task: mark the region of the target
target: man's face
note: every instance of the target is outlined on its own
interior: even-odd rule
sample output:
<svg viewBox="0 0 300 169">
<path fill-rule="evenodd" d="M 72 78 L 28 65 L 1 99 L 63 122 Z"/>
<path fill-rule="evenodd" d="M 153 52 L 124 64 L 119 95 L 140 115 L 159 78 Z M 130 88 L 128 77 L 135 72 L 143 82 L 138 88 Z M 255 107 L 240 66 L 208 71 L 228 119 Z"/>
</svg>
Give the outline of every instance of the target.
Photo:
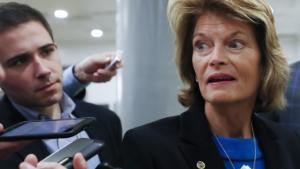
<svg viewBox="0 0 300 169">
<path fill-rule="evenodd" d="M 38 22 L 34 21 L 30 21 L 25 23 L 24 23 L 0 33 L 0 62 L 5 75 L 0 83 L 2 88 L 8 97 L 19 104 L 26 106 L 33 109 L 38 109 L 52 105 L 58 102 L 62 97 L 62 69 L 58 55 L 57 48 L 46 29 Z"/>
</svg>

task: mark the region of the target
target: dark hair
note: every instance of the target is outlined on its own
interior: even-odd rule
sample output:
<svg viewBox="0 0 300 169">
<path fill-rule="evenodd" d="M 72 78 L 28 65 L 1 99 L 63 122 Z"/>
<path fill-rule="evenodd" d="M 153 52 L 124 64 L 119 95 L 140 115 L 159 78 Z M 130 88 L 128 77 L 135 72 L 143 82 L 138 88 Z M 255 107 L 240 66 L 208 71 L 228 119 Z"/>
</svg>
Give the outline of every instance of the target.
<svg viewBox="0 0 300 169">
<path fill-rule="evenodd" d="M 9 2 L 5 3 L 0 3 L 0 32 L 3 32 L 9 29 L 17 26 L 23 23 L 25 23 L 31 21 L 36 21 L 42 24 L 45 29 L 46 29 L 53 41 L 54 41 L 53 34 L 51 28 L 49 24 L 41 12 L 25 4 L 18 3 L 14 2 Z"/>
</svg>

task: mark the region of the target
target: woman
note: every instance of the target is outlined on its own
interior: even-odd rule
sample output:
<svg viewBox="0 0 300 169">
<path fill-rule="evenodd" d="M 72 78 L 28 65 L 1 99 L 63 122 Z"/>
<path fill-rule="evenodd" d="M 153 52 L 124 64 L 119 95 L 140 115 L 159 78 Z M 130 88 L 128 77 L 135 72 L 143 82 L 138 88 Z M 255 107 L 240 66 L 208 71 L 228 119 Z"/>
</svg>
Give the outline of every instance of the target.
<svg viewBox="0 0 300 169">
<path fill-rule="evenodd" d="M 272 122 L 257 117 L 253 112 L 260 111 L 270 111 L 285 107 L 284 92 L 288 77 L 288 66 L 280 48 L 275 29 L 273 16 L 269 5 L 263 0 L 169 0 L 168 13 L 170 24 L 176 34 L 177 63 L 182 80 L 186 86 L 179 95 L 179 100 L 182 105 L 189 107 L 187 111 L 178 116 L 166 118 L 128 131 L 123 139 L 123 168 L 128 169 L 187 169 L 191 168 L 208 169 L 300 169 L 300 138 L 293 131 L 287 130 Z"/>
</svg>

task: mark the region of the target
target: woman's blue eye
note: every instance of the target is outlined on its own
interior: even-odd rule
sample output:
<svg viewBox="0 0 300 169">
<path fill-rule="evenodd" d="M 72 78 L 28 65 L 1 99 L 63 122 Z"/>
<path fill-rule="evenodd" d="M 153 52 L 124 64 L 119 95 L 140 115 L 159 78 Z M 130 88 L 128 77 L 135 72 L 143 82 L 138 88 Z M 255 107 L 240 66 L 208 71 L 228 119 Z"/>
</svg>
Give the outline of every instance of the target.
<svg viewBox="0 0 300 169">
<path fill-rule="evenodd" d="M 195 47 L 199 50 L 208 49 L 208 44 L 207 44 L 203 42 L 200 42 L 196 43 Z"/>
<path fill-rule="evenodd" d="M 237 41 L 233 41 L 231 42 L 230 42 L 228 46 L 230 47 L 228 48 L 236 49 L 240 49 L 244 47 L 244 46 L 241 42 Z"/>
</svg>

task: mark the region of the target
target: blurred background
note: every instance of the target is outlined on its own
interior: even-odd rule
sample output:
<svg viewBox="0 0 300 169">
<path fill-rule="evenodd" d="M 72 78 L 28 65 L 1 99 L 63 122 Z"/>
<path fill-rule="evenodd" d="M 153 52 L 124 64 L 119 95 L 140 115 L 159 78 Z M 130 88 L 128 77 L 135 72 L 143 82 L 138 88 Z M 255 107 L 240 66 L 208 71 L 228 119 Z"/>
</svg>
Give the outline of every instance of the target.
<svg viewBox="0 0 300 169">
<path fill-rule="evenodd" d="M 100 52 L 122 50 L 124 51 L 123 61 L 124 66 L 110 82 L 103 84 L 92 84 L 87 89 L 85 100 L 97 104 L 107 105 L 119 115 L 122 121 L 124 131 L 130 128 L 138 126 L 166 116 L 176 115 L 180 113 L 184 110 L 177 101 L 177 92 L 181 85 L 176 68 L 174 60 L 174 38 L 169 28 L 166 16 L 166 10 L 167 0 L 16 0 L 16 2 L 26 3 L 40 10 L 45 15 L 53 29 L 55 39 L 58 44 L 60 53 L 64 67 L 74 64 L 85 57 Z M 300 0 L 268 0 L 274 12 L 277 30 L 283 50 L 290 63 L 300 60 L 300 19 Z M 67 14 L 62 11 L 58 12 L 58 16 L 54 16 L 55 10 L 65 10 Z M 0 2 L 9 2 L 6 0 L 0 0 Z M 93 30 L 93 37 L 91 33 Z"/>
</svg>

